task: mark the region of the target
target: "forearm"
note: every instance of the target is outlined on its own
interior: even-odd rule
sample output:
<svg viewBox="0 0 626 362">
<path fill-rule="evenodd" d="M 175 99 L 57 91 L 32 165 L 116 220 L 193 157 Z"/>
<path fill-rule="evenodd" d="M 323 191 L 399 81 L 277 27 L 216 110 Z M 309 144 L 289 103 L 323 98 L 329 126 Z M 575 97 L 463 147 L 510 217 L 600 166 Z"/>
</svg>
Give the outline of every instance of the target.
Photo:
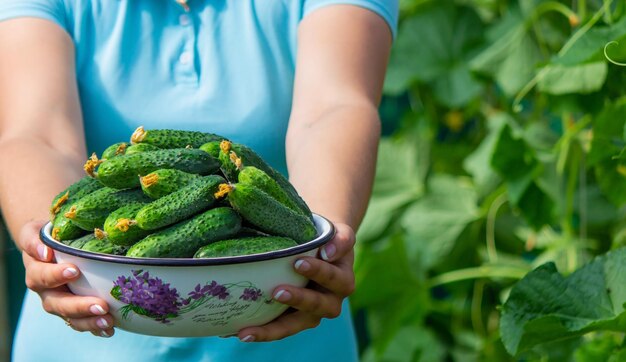
<svg viewBox="0 0 626 362">
<path fill-rule="evenodd" d="M 0 139 L 0 208 L 7 224 L 9 230 L 14 238 L 16 238 L 22 226 L 30 220 L 45 219 L 49 218 L 49 209 L 52 198 L 71 183 L 84 175 L 82 171 L 82 162 L 85 158 L 78 154 L 65 154 L 54 149 L 40 140 L 35 138 L 15 136 L 15 137 Z"/>
<path fill-rule="evenodd" d="M 356 230 L 365 213 L 370 195 L 374 176 L 378 142 L 380 134 L 380 121 L 376 109 L 372 106 L 362 105 L 344 105 L 334 107 L 317 115 L 293 114 L 292 121 L 295 125 L 290 127 L 287 136 L 287 158 L 290 180 L 314 212 L 318 213 L 336 222 L 346 223 Z M 293 117 L 303 117 L 294 122 Z M 311 120 L 302 120 L 308 116 Z"/>
</svg>

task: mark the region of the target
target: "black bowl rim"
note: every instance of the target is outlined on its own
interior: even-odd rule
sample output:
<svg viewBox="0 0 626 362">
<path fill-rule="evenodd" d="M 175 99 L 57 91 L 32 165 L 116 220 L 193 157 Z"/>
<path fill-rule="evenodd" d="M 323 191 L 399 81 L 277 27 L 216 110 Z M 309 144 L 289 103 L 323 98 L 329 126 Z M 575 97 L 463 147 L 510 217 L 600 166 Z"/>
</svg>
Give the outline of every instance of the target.
<svg viewBox="0 0 626 362">
<path fill-rule="evenodd" d="M 238 256 L 214 258 L 136 258 L 91 252 L 71 247 L 53 239 L 46 234 L 45 230 L 50 227 L 50 221 L 40 229 L 39 235 L 43 243 L 55 250 L 77 257 L 105 262 L 135 265 L 158 266 L 202 266 L 236 264 L 272 260 L 304 253 L 319 247 L 323 245 L 333 238 L 336 230 L 332 222 L 322 216 L 317 214 L 313 214 L 316 224 L 323 223 L 327 224 L 328 231 L 319 235 L 314 239 L 306 243 L 289 248 L 270 252 L 257 254 Z"/>
</svg>

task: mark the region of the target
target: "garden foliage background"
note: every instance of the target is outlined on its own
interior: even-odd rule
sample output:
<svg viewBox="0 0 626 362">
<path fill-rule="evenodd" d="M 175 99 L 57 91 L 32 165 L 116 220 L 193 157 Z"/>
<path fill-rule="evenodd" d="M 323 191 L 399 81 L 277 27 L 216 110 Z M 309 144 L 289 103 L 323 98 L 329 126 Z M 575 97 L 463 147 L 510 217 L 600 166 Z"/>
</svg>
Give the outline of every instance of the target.
<svg viewBox="0 0 626 362">
<path fill-rule="evenodd" d="M 370 207 L 358 235 L 356 263 L 357 291 L 351 299 L 365 361 L 502 361 L 512 360 L 583 361 L 626 360 L 624 341 L 626 288 L 626 254 L 619 248 L 626 244 L 626 166 L 618 154 L 624 149 L 626 109 L 626 68 L 613 63 L 626 61 L 626 4 L 622 1 L 576 0 L 569 1 L 505 0 L 401 0 L 401 19 L 390 62 L 381 111 L 386 135 L 380 144 L 377 175 Z M 597 255 L 603 256 L 585 267 Z"/>
</svg>

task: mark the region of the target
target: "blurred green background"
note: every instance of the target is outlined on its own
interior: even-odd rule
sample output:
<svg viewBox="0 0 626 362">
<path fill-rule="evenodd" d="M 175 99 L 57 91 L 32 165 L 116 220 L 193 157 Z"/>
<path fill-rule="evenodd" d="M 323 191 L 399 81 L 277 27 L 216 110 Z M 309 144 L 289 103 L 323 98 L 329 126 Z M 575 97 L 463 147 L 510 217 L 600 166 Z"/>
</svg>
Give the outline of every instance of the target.
<svg viewBox="0 0 626 362">
<path fill-rule="evenodd" d="M 626 166 L 619 155 L 625 145 L 626 69 L 617 63 L 626 62 L 626 6 L 623 1 L 576 0 L 570 1 L 428 0 L 402 0 L 398 35 L 393 48 L 380 111 L 384 126 L 375 185 L 369 210 L 359 232 L 355 270 L 358 288 L 351 299 L 363 361 L 624 361 L 623 302 L 626 298 L 626 284 L 609 287 L 605 293 L 625 297 L 620 301 L 612 299 L 612 309 L 604 314 L 593 302 L 563 312 L 549 308 L 559 304 L 586 303 L 587 280 L 573 284 L 554 297 L 513 288 L 529 271 L 551 261 L 562 275 L 570 275 L 594 258 L 626 244 Z M 7 326 L 14 327 L 24 286 L 20 256 L 6 239 L 2 247 L 4 278 L 9 290 Z M 510 294 L 512 301 L 529 299 L 521 307 L 539 303 L 540 309 L 515 310 L 513 301 L 506 306 L 514 322 L 501 324 L 501 309 Z M 626 262 L 614 257 L 599 282 L 610 280 L 612 270 L 626 270 Z M 545 323 L 526 328 L 522 322 L 540 317 Z M 555 271 L 548 276 L 559 287 L 563 282 Z M 589 267 L 577 275 L 590 276 Z"/>
</svg>

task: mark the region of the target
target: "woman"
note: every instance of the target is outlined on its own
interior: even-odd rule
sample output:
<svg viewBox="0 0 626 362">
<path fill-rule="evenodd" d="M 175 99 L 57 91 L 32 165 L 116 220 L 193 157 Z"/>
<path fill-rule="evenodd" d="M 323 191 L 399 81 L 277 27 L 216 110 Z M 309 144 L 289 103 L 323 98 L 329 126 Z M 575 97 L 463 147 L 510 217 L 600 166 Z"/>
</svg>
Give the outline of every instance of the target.
<svg viewBox="0 0 626 362">
<path fill-rule="evenodd" d="M 380 126 L 376 112 L 397 13 L 397 2 L 381 0 L 233 1 L 190 0 L 188 4 L 167 0 L 0 0 L 0 205 L 10 231 L 22 252 L 28 289 L 14 345 L 15 361 L 122 360 L 142 361 L 259 359 L 264 360 L 343 361 L 356 360 L 355 340 L 345 297 L 354 290 L 353 259 L 354 232 L 363 216 L 371 188 Z M 81 274 L 74 265 L 53 263 L 53 252 L 38 241 L 37 232 L 46 219 L 49 202 L 56 193 L 82 176 L 82 165 L 88 152 L 100 152 L 107 145 L 125 139 L 139 124 L 151 128 L 172 128 L 209 131 L 251 146 L 280 171 L 285 172 L 313 211 L 332 219 L 339 233 L 320 253 L 323 259 L 307 258 L 294 269 L 314 282 L 307 288 L 280 285 L 274 292 L 275 299 L 293 308 L 266 326 L 245 328 L 234 338 L 158 338 L 113 330 L 114 322 L 103 299 L 71 295 L 64 284 Z M 90 331 L 102 339 L 72 331 Z"/>
</svg>

